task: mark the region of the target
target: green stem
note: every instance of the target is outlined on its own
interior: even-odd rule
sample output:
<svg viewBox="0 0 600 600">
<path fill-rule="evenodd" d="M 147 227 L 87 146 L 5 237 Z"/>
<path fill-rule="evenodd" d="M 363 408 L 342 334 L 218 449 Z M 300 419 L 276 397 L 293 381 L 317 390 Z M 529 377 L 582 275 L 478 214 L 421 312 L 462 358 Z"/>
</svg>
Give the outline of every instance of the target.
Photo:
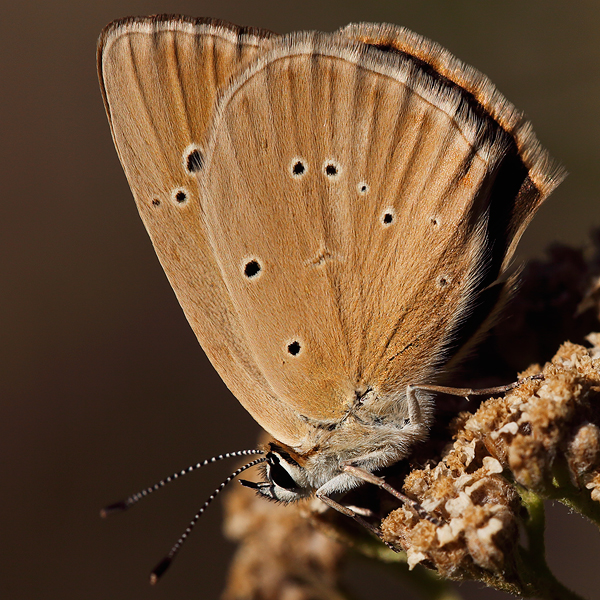
<svg viewBox="0 0 600 600">
<path fill-rule="evenodd" d="M 553 471 L 554 478 L 553 483 L 554 489 L 548 494 L 548 498 L 557 500 L 587 518 L 600 528 L 600 503 L 593 500 L 587 490 L 583 490 L 576 487 L 572 484 L 567 466 L 560 464 L 555 464 Z"/>
<path fill-rule="evenodd" d="M 520 492 L 522 500 L 529 513 L 529 518 L 525 522 L 525 529 L 528 540 L 528 548 L 519 547 L 517 562 L 519 573 L 524 585 L 524 596 L 529 597 L 535 597 L 541 600 L 584 600 L 581 596 L 570 590 L 557 580 L 546 563 L 545 554 L 544 532 L 545 528 L 545 515 L 543 501 L 539 496 L 532 492 L 521 488 Z"/>
<path fill-rule="evenodd" d="M 424 600 L 461 600 L 462 596 L 458 594 L 449 581 L 443 579 L 435 572 L 418 565 L 413 570 L 409 570 L 405 553 L 392 551 L 379 542 L 371 543 L 367 540 L 367 543 L 355 546 L 359 556 L 376 561 L 377 566 L 391 573 L 414 591 Z"/>
</svg>

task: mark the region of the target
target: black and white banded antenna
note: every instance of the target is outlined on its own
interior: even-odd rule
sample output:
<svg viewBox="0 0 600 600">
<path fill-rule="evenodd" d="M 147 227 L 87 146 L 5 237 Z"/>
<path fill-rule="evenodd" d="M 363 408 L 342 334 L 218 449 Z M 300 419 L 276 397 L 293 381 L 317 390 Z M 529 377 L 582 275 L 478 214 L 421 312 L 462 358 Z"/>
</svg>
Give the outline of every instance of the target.
<svg viewBox="0 0 600 600">
<path fill-rule="evenodd" d="M 228 458 L 266 454 L 263 450 L 252 449 L 254 450 L 245 450 L 222 454 L 192 465 L 165 478 L 153 485 L 130 496 L 124 500 L 108 505 L 100 511 L 100 515 L 104 518 L 116 512 L 121 512 L 126 510 L 143 498 L 162 488 L 167 484 L 204 466 Z M 152 571 L 150 577 L 150 583 L 155 584 L 168 568 L 190 534 L 199 519 L 213 500 L 233 479 L 246 470 L 268 460 L 262 456 L 237 469 L 222 482 L 207 499 L 194 516 L 183 533 L 172 547 L 168 554 L 162 559 Z"/>
</svg>

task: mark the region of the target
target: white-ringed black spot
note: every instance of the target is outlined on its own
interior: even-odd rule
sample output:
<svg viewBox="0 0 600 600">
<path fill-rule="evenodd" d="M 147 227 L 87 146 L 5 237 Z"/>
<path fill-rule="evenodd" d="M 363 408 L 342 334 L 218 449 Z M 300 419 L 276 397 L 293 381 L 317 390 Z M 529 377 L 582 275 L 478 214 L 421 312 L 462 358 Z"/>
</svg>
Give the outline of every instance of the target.
<svg viewBox="0 0 600 600">
<path fill-rule="evenodd" d="M 159 199 L 156 198 L 152 200 L 152 205 L 156 207 L 160 206 L 160 204 L 161 204 Z"/>
<path fill-rule="evenodd" d="M 434 227 L 439 225 L 439 222 L 438 218 L 434 217 L 433 216 L 430 220 L 431 223 Z"/>
<path fill-rule="evenodd" d="M 369 192 L 369 188 L 368 184 L 364 182 L 360 182 L 357 187 L 358 191 L 361 195 L 365 195 Z"/>
<path fill-rule="evenodd" d="M 293 356 L 296 356 L 300 353 L 301 347 L 300 343 L 295 340 L 288 344 L 287 349 L 288 353 Z"/>
<path fill-rule="evenodd" d="M 306 163 L 303 159 L 299 158 L 294 158 L 291 163 L 290 168 L 290 172 L 293 178 L 299 178 L 303 176 L 307 171 L 307 167 Z"/>
<path fill-rule="evenodd" d="M 195 144 L 190 144 L 184 151 L 182 156 L 183 166 L 188 174 L 192 175 L 200 171 L 204 165 L 204 157 L 200 148 Z"/>
<path fill-rule="evenodd" d="M 341 173 L 341 167 L 336 161 L 332 160 L 327 160 L 323 165 L 323 172 L 325 176 L 329 179 L 334 180 L 338 178 Z"/>
<path fill-rule="evenodd" d="M 187 155 L 187 162 L 186 166 L 188 171 L 191 173 L 197 172 L 201 170 L 203 165 L 203 160 L 202 156 L 198 150 L 195 149 Z"/>
<path fill-rule="evenodd" d="M 188 197 L 187 191 L 183 188 L 179 188 L 173 191 L 173 198 L 177 204 L 183 204 L 187 201 Z"/>
<path fill-rule="evenodd" d="M 256 259 L 252 259 L 247 262 L 244 266 L 244 275 L 249 279 L 256 277 L 260 273 L 262 268 L 260 264 Z"/>
<path fill-rule="evenodd" d="M 392 225 L 395 219 L 395 213 L 393 209 L 392 208 L 388 208 L 382 213 L 381 217 L 381 221 L 384 227 L 386 227 Z"/>
</svg>

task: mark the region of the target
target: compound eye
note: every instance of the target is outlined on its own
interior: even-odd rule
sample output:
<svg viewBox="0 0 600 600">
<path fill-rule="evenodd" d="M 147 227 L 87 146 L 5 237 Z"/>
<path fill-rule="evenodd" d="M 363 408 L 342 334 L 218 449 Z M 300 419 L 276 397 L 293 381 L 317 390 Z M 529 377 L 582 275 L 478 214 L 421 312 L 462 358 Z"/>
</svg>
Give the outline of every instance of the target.
<svg viewBox="0 0 600 600">
<path fill-rule="evenodd" d="M 299 489 L 298 485 L 287 470 L 281 465 L 278 457 L 272 454 L 269 461 L 270 470 L 269 468 L 269 479 L 278 486 L 287 490 L 294 491 Z"/>
</svg>

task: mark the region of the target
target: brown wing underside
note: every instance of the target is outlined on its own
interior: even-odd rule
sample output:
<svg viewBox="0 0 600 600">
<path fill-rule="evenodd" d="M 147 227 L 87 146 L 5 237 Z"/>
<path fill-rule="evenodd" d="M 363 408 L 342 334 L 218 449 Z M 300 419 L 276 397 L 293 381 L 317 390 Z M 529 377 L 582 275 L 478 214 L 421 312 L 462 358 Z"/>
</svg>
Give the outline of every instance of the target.
<svg viewBox="0 0 600 600">
<path fill-rule="evenodd" d="M 338 419 L 356 390 L 371 385 L 393 394 L 407 384 L 430 376 L 474 295 L 500 275 L 525 225 L 558 179 L 515 111 L 489 84 L 435 45 L 405 30 L 371 25 L 351 26 L 341 34 L 281 36 L 218 22 L 164 17 L 122 20 L 106 28 L 99 43 L 99 73 L 113 137 L 140 212 L 160 260 L 191 325 L 208 356 L 234 394 L 264 428 L 288 446 L 302 447 L 309 428 L 303 416 L 323 420 Z M 425 58 L 446 64 L 444 76 L 428 75 Z M 252 259 L 261 263 L 260 275 L 249 280 L 243 270 Z M 299 177 L 291 170 L 298 158 L 307 168 Z M 407 48 L 418 40 L 418 60 L 411 60 Z M 450 74 L 473 88 L 461 93 Z M 390 51 L 390 39 L 396 39 L 403 52 Z M 349 41 L 361 38 L 373 48 Z M 502 240 L 492 248 L 489 238 Z"/>
</svg>

